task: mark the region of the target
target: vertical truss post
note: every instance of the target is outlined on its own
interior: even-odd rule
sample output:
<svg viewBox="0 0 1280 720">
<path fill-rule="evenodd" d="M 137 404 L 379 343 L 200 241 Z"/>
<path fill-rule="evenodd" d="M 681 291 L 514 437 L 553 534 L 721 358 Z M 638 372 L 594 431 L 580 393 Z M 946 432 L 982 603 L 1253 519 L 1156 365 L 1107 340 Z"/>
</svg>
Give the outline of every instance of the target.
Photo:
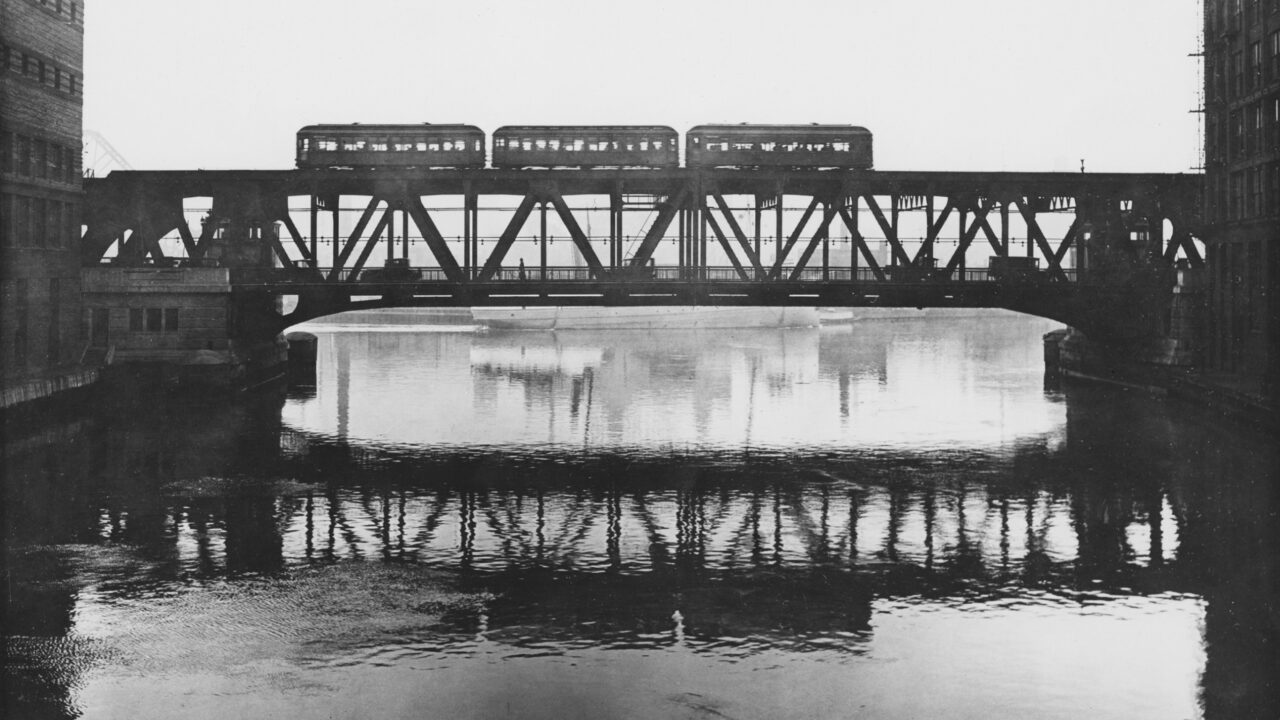
<svg viewBox="0 0 1280 720">
<path fill-rule="evenodd" d="M 331 270 L 333 274 L 330 279 L 336 281 L 339 264 L 340 254 L 339 240 L 338 240 L 340 229 L 340 195 L 335 194 L 332 199 L 331 215 L 332 219 L 332 234 L 331 239 L 332 245 L 331 266 Z"/>
<path fill-rule="evenodd" d="M 829 259 L 830 231 L 823 234 L 822 243 L 822 280 L 827 282 L 830 278 L 829 273 Z M 830 212 L 830 205 L 827 205 L 828 217 Z"/>
<path fill-rule="evenodd" d="M 464 239 L 464 243 L 469 242 L 471 259 L 471 272 L 469 276 L 464 276 L 469 279 L 477 276 L 480 265 L 478 257 L 479 239 L 478 212 L 478 195 L 471 187 L 469 180 L 464 187 L 465 196 L 464 206 L 467 210 L 465 214 L 470 214 L 470 233 L 469 238 Z"/>
<path fill-rule="evenodd" d="M 761 257 L 761 233 L 762 215 L 761 198 L 758 194 L 753 196 L 755 200 L 754 215 L 754 248 L 755 254 L 758 259 Z M 756 279 L 764 279 L 758 275 Z"/>
<path fill-rule="evenodd" d="M 1002 257 L 1008 257 L 1010 240 L 1009 233 L 1009 209 L 1007 200 L 1000 201 L 1000 210 L 1001 230 L 1000 243 L 1001 249 L 999 253 Z"/>
<path fill-rule="evenodd" d="M 934 202 L 935 202 L 932 189 L 926 199 L 926 238 L 923 246 L 917 254 L 918 258 L 923 258 L 925 262 L 926 267 L 931 267 L 934 254 L 934 241 L 937 234 L 934 230 L 935 211 Z"/>
<path fill-rule="evenodd" d="M 784 219 L 783 215 L 784 211 L 784 201 L 785 195 L 780 187 L 777 194 L 777 201 L 775 205 L 775 232 L 774 237 L 775 259 L 780 256 L 780 251 L 783 246 Z"/>
<path fill-rule="evenodd" d="M 394 257 L 395 243 L 395 210 L 394 205 L 389 204 L 388 210 L 389 216 L 389 220 L 387 224 L 386 253 L 386 257 L 387 261 L 391 261 Z"/>
<path fill-rule="evenodd" d="M 402 249 L 402 257 L 407 261 L 409 257 L 409 220 L 407 210 L 401 207 Z"/>
<path fill-rule="evenodd" d="M 472 224 L 472 217 L 471 206 L 473 198 L 470 187 L 470 181 L 466 180 L 463 184 L 464 201 L 463 206 L 463 262 L 462 273 L 463 279 L 472 279 L 474 262 L 473 255 L 474 248 L 473 243 L 474 228 Z"/>
<path fill-rule="evenodd" d="M 687 255 L 687 228 L 689 224 L 689 214 L 686 209 L 681 208 L 678 213 L 678 234 L 677 238 L 678 252 L 678 259 L 677 263 L 679 270 L 679 275 L 683 280 L 687 275 L 687 270 L 689 265 Z"/>
<path fill-rule="evenodd" d="M 609 265 L 611 269 L 616 269 L 622 265 L 622 237 L 623 227 L 622 216 L 623 210 L 621 194 L 616 188 L 610 195 L 610 234 L 609 238 L 610 248 L 610 260 Z"/>
<path fill-rule="evenodd" d="M 897 191 L 891 197 L 891 211 L 890 224 L 892 231 L 892 235 L 899 244 L 901 242 L 899 234 L 899 222 L 901 198 Z M 902 252 L 903 264 L 909 264 L 909 259 L 903 247 Z M 895 253 L 894 258 L 898 257 Z M 897 264 L 897 261 L 892 264 Z"/>
<path fill-rule="evenodd" d="M 852 198 L 851 215 L 851 223 L 846 224 L 850 235 L 850 280 L 856 282 L 859 265 L 859 246 L 862 242 L 858 224 L 860 200 L 855 194 Z M 845 203 L 848 204 L 849 198 L 845 198 Z"/>
<path fill-rule="evenodd" d="M 698 243 L 699 279 L 704 280 L 708 279 L 708 273 L 709 267 L 707 259 L 708 235 L 708 225 L 707 218 L 709 214 L 706 210 L 706 191 L 700 178 L 697 182 L 696 193 L 697 200 L 695 207 L 700 221 L 698 225 Z"/>
<path fill-rule="evenodd" d="M 540 226 L 540 279 L 544 282 L 546 281 L 547 269 L 547 201 L 539 199 Z"/>
<path fill-rule="evenodd" d="M 310 246 L 311 258 L 313 267 L 318 267 L 319 263 L 318 252 L 318 204 L 314 189 L 309 195 L 310 204 L 309 213 Z"/>
</svg>

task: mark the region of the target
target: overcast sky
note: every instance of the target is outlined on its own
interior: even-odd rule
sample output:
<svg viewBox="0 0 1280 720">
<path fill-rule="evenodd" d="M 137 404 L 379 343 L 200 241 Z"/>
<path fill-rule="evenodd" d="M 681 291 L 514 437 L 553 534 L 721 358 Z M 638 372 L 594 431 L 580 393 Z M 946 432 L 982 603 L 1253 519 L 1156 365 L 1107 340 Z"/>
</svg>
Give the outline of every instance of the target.
<svg viewBox="0 0 1280 720">
<path fill-rule="evenodd" d="M 1198 0 L 910 0 L 788 0 L 784 2 L 705 1 L 608 3 L 570 0 L 433 2 L 418 0 L 97 0 L 86 8 L 85 127 L 100 132 L 137 169 L 291 168 L 294 132 L 309 123 L 465 122 L 490 131 L 503 124 L 664 124 L 679 130 L 707 122 L 851 123 L 872 129 L 878 169 L 1078 171 L 1081 157 L 1090 171 L 1184 172 L 1198 163 L 1197 63 Z"/>
</svg>

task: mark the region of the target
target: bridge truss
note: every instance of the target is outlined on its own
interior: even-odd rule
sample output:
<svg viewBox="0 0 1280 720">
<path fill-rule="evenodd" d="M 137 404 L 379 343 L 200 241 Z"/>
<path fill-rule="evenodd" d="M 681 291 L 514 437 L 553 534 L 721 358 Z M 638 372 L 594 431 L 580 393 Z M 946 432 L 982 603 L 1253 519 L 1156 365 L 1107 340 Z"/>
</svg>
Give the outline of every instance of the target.
<svg viewBox="0 0 1280 720">
<path fill-rule="evenodd" d="M 570 305 L 683 304 L 958 305 L 1008 307 L 1059 318 L 1082 283 L 1114 290 L 1181 260 L 1194 267 L 1204 263 L 1194 238 L 1199 212 L 1198 175 L 851 171 L 565 169 L 557 170 L 360 170 L 118 172 L 89 182 L 83 249 L 85 264 L 226 266 L 234 269 L 234 284 L 301 298 L 294 321 L 357 307 L 385 305 Z"/>
</svg>

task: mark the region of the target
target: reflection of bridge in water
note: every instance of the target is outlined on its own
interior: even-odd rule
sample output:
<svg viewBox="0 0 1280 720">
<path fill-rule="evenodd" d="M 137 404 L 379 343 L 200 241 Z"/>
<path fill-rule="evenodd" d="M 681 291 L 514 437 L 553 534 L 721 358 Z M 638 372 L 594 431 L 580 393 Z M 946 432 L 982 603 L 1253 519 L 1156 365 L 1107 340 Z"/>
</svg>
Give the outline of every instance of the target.
<svg viewBox="0 0 1280 720">
<path fill-rule="evenodd" d="M 1146 409 L 1082 394 L 1069 406 L 1063 438 L 1026 437 L 1015 447 L 957 449 L 953 454 L 864 449 L 795 458 L 785 453 L 495 453 L 349 442 L 280 426 L 280 404 L 193 408 L 159 402 L 104 422 L 82 421 L 68 450 L 46 453 L 38 443 L 16 444 L 9 461 L 18 475 L 40 480 L 7 511 L 13 533 L 43 547 L 115 547 L 89 562 L 128 563 L 127 574 L 108 563 L 96 592 L 132 596 L 175 581 L 199 584 L 249 573 L 274 573 L 359 559 L 450 571 L 465 584 L 497 593 L 482 614 L 450 617 L 438 632 L 523 646 L 545 642 L 642 648 L 668 646 L 675 632 L 689 646 L 740 641 L 741 647 L 861 653 L 876 630 L 881 603 L 898 601 L 971 610 L 1046 602 L 1068 613 L 1148 594 L 1203 606 L 1206 664 L 1203 681 L 1207 716 L 1226 718 L 1270 701 L 1240 687 L 1268 687 L 1267 597 L 1260 571 L 1273 566 L 1272 487 L 1260 481 L 1275 456 L 1244 455 L 1219 428 L 1166 424 Z M 15 586 L 40 595 L 13 620 L 55 636 L 73 626 L 75 583 L 34 581 L 86 572 L 60 554 L 19 556 L 12 570 Z M 1161 461 L 1170 446 L 1185 449 L 1176 463 Z"/>
</svg>

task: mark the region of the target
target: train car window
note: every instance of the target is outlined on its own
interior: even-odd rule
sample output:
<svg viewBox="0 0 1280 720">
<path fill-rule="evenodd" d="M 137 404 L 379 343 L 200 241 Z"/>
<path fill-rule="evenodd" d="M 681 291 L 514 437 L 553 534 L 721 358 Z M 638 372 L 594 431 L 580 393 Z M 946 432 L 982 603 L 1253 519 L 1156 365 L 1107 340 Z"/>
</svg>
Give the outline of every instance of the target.
<svg viewBox="0 0 1280 720">
<path fill-rule="evenodd" d="M 850 152 L 851 148 L 849 142 L 834 142 L 832 145 L 832 149 L 836 152 Z"/>
<path fill-rule="evenodd" d="M 544 139 L 536 139 L 535 145 L 538 150 L 547 150 L 547 141 Z"/>
<path fill-rule="evenodd" d="M 663 141 L 659 139 L 652 140 L 653 150 L 663 150 Z"/>
<path fill-rule="evenodd" d="M 338 149 L 338 141 L 333 138 L 317 138 L 317 149 L 321 151 L 332 152 L 336 152 Z"/>
<path fill-rule="evenodd" d="M 732 144 L 732 148 L 737 151 L 749 151 L 754 149 L 754 143 L 750 142 L 737 142 Z"/>
<path fill-rule="evenodd" d="M 371 141 L 369 148 L 371 151 L 380 152 L 386 152 L 388 149 L 388 143 L 384 140 L 380 140 L 378 141 Z"/>
<path fill-rule="evenodd" d="M 478 138 L 473 141 L 473 150 L 477 152 L 482 151 L 482 141 Z"/>
<path fill-rule="evenodd" d="M 397 142 L 392 144 L 392 149 L 397 152 L 407 152 L 413 150 L 414 146 L 413 142 Z"/>
<path fill-rule="evenodd" d="M 454 149 L 454 144 L 452 140 L 444 140 L 442 146 L 443 152 L 452 152 Z"/>
<path fill-rule="evenodd" d="M 576 152 L 582 150 L 584 146 L 584 140 L 580 139 L 576 139 L 572 141 L 572 145 L 568 149 Z"/>
<path fill-rule="evenodd" d="M 767 152 L 775 152 L 778 143 L 773 142 L 764 142 L 760 144 L 759 150 Z"/>
<path fill-rule="evenodd" d="M 494 145 L 495 149 L 503 149 L 505 146 L 505 138 L 494 138 Z"/>
<path fill-rule="evenodd" d="M 342 145 L 343 151 L 352 152 L 361 152 L 365 150 L 367 145 L 366 141 L 362 139 L 350 139 L 344 141 Z"/>
<path fill-rule="evenodd" d="M 532 150 L 533 145 L 532 141 L 528 139 L 524 139 L 521 144 L 522 150 L 527 152 Z"/>
<path fill-rule="evenodd" d="M 415 150 L 419 152 L 425 152 L 428 146 L 425 139 L 420 138 L 415 141 Z"/>
<path fill-rule="evenodd" d="M 560 148 L 560 139 L 552 139 L 547 141 L 546 140 L 545 148 L 554 151 L 558 151 Z M 539 141 L 538 149 L 544 149 L 542 142 L 544 141 Z"/>
<path fill-rule="evenodd" d="M 639 142 L 639 147 L 640 151 L 649 151 L 649 141 L 646 139 L 641 139 Z"/>
</svg>

